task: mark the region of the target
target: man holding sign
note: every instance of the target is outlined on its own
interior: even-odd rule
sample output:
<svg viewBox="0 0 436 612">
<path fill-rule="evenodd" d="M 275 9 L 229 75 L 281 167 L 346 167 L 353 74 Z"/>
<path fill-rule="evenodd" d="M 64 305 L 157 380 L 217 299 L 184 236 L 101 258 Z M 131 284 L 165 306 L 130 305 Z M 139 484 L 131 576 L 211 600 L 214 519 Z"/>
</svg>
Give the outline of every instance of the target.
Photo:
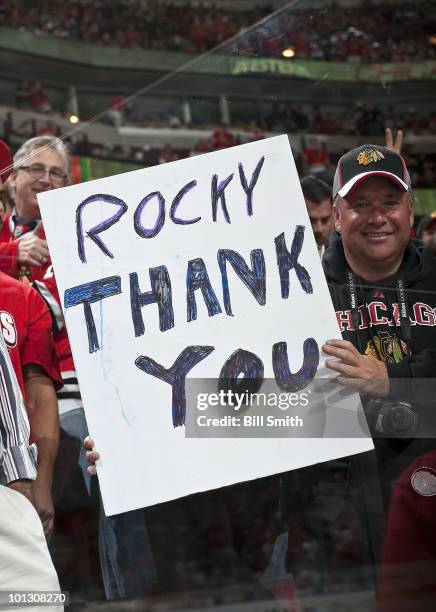
<svg viewBox="0 0 436 612">
<path fill-rule="evenodd" d="M 236 540 L 241 529 L 236 506 L 251 524 L 272 520 L 277 508 L 280 472 L 372 449 L 372 444 L 361 430 L 357 419 L 358 397 L 336 399 L 338 387 L 328 383 L 325 394 L 317 390 L 314 380 L 322 366 L 321 346 L 328 338 L 338 336 L 337 325 L 287 138 L 281 137 L 203 156 L 41 194 L 39 201 L 58 283 L 90 430 L 104 458 L 98 475 L 107 514 L 116 514 L 145 506 L 155 556 L 162 561 L 160 578 L 173 584 L 175 568 L 199 568 L 205 561 L 198 532 L 191 523 L 196 515 L 202 523 L 219 508 L 233 508 L 230 523 Z M 243 533 L 231 566 L 224 569 L 228 577 L 254 569 L 252 560 L 260 540 Z M 260 406 L 247 407 L 243 396 L 248 378 L 257 380 Z M 229 399 L 225 405 L 216 404 L 217 391 Z M 227 381 L 240 383 L 233 398 Z M 221 570 L 219 554 L 209 560 Z M 273 544 L 264 529 L 265 546 Z M 227 490 L 210 491 L 234 484 Z"/>
<path fill-rule="evenodd" d="M 413 220 L 410 178 L 403 160 L 398 152 L 374 145 L 365 145 L 347 153 L 339 160 L 333 188 L 335 226 L 338 234 L 327 250 L 323 261 L 343 339 L 326 342 L 322 350 L 331 357 L 325 364 L 338 373 L 338 382 L 362 393 L 377 452 L 377 462 L 386 501 L 393 486 L 394 496 L 389 508 L 387 533 L 381 575 L 380 610 L 405 609 L 424 592 L 431 593 L 434 588 L 435 553 L 425 535 L 425 522 L 435 493 L 432 463 L 434 452 L 418 458 L 424 452 L 435 449 L 436 371 L 436 263 L 430 251 L 418 241 L 409 238 Z M 375 496 L 373 486 L 367 498 Z"/>
<path fill-rule="evenodd" d="M 351 304 L 334 317 L 312 234 L 304 232 L 309 223 L 286 137 L 279 137 L 189 160 L 88 183 L 64 192 L 64 235 L 58 236 L 59 212 L 51 193 L 40 197 L 44 221 L 56 268 L 89 422 L 105 461 L 99 472 L 107 512 L 116 513 L 220 487 L 370 450 L 373 444 L 356 434 L 358 400 L 351 394 L 346 401 L 330 381 L 320 394 L 315 383 L 322 383 L 323 366 L 340 373 L 339 383 L 376 398 L 392 394 L 389 375 L 394 378 L 399 357 L 406 349 L 399 336 L 381 334 L 367 338 L 364 356 L 347 340 L 326 341 L 339 336 L 337 322 L 365 329 L 384 324 L 383 332 L 407 328 L 400 285 L 396 302 L 391 298 L 391 326 L 384 297 L 385 286 L 377 287 L 366 315 L 359 303 L 354 276 L 368 277 L 375 265 L 385 281 L 401 269 L 404 254 L 409 251 L 410 206 L 408 181 L 400 157 L 382 149 L 357 151 L 351 165 L 343 164 L 339 178 L 336 222 L 343 235 L 343 251 L 332 243 L 333 260 L 342 253 L 339 265 L 327 270 L 334 286 L 335 306 L 342 295 L 343 276 L 349 265 L 351 273 L 345 286 Z M 239 381 L 244 389 L 244 379 L 260 380 L 259 397 L 272 380 L 276 389 L 295 396 L 286 408 L 304 416 L 302 438 L 292 424 L 278 424 L 270 437 L 260 414 L 239 413 L 240 404 L 220 403 L 221 393 L 202 393 L 201 404 L 192 392 L 192 378 Z M 431 322 L 431 313 L 423 301 L 413 305 L 414 320 Z M 388 176 L 394 186 L 376 183 L 374 192 L 362 194 L 358 185 Z M 420 283 L 430 269 L 413 245 L 410 262 L 423 261 L 417 277 Z M 422 356 L 418 353 L 401 364 L 396 374 L 403 376 L 403 366 L 413 373 Z M 397 423 L 400 410 L 413 421 L 413 408 L 399 406 L 383 423 Z M 389 366 L 373 358 L 378 350 Z M 376 176 L 364 168 L 375 163 Z M 331 422 L 339 414 L 342 428 Z M 357 201 L 350 204 L 355 184 Z M 290 220 L 288 202 L 294 202 Z M 324 362 L 321 346 L 330 359 Z"/>
<path fill-rule="evenodd" d="M 325 365 L 339 374 L 337 382 L 361 393 L 365 403 L 366 413 L 375 441 L 379 469 L 386 498 L 393 481 L 417 455 L 434 448 L 435 411 L 436 355 L 436 264 L 431 252 L 418 241 L 409 238 L 413 220 L 410 178 L 402 158 L 397 152 L 376 145 L 364 145 L 342 156 L 339 161 L 333 189 L 335 226 L 338 233 L 326 252 L 323 261 L 343 339 L 328 341 L 322 349 L 330 358 Z"/>
<path fill-rule="evenodd" d="M 64 191 L 62 213 L 64 233 L 59 235 L 60 212 L 52 193 L 41 194 L 39 199 L 62 298 L 90 428 L 106 461 L 99 473 L 107 512 L 116 513 L 267 475 L 373 448 L 357 424 L 358 397 L 336 399 L 334 385 L 323 396 L 313 383 L 318 371 L 324 372 L 320 347 L 338 332 L 313 235 L 305 231 L 309 223 L 287 137 L 279 137 L 178 162 L 79 185 Z M 241 391 L 247 379 L 257 379 L 260 400 L 265 400 L 269 387 L 287 397 L 261 430 L 262 414 L 241 414 L 240 396 L 234 404 L 229 389 L 220 388 L 219 397 L 226 393 L 228 414 L 214 415 L 225 407 L 217 405 L 215 393 L 196 395 L 192 381 L 239 381 Z M 344 409 L 349 433 L 338 447 L 331 439 L 338 424 L 333 418 Z M 130 448 L 135 455 L 133 474 L 121 448 Z M 312 393 L 317 411 L 306 410 Z M 290 220 L 287 202 L 295 202 Z M 320 408 L 334 400 L 333 407 L 327 411 Z"/>
</svg>

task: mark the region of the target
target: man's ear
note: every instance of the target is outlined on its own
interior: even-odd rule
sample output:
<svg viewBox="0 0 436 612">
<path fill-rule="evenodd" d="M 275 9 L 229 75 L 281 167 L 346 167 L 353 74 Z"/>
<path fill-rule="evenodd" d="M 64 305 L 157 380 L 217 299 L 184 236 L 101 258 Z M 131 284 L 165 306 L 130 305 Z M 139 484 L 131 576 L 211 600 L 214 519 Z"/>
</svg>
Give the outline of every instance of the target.
<svg viewBox="0 0 436 612">
<path fill-rule="evenodd" d="M 410 227 L 413 228 L 414 222 L 414 198 L 412 193 L 410 193 L 409 196 L 410 215 L 409 217 L 410 223 Z"/>
<path fill-rule="evenodd" d="M 8 184 L 14 188 L 15 188 L 16 185 L 15 184 L 17 174 L 17 170 L 13 170 L 8 180 Z"/>
<path fill-rule="evenodd" d="M 333 204 L 333 207 L 332 212 L 333 216 L 334 226 L 337 232 L 341 233 L 341 214 L 340 212 L 338 199 L 337 197 Z"/>
</svg>

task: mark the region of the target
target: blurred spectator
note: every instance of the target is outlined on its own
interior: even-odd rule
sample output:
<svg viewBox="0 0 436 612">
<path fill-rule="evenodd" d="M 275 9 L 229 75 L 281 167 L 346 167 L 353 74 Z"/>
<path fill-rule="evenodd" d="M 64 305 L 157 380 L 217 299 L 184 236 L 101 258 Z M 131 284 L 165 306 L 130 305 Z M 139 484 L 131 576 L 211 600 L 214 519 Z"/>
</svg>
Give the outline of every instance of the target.
<svg viewBox="0 0 436 612">
<path fill-rule="evenodd" d="M 328 174 L 330 163 L 328 154 L 325 145 L 316 138 L 314 137 L 308 137 L 308 143 L 304 151 L 303 162 L 307 169 L 307 173 L 328 181 Z"/>
<path fill-rule="evenodd" d="M 345 134 L 348 135 L 354 135 L 356 131 L 355 120 L 355 119 L 352 113 L 346 113 L 343 117 L 341 128 L 340 132 Z"/>
<path fill-rule="evenodd" d="M 166 116 L 166 120 L 169 126 L 172 127 L 177 127 L 181 125 L 181 121 L 179 117 L 174 111 L 170 110 L 167 114 Z"/>
<path fill-rule="evenodd" d="M 178 154 L 173 150 L 171 145 L 167 144 L 161 152 L 158 159 L 158 163 L 161 164 L 178 160 L 179 158 Z"/>
<path fill-rule="evenodd" d="M 263 129 L 257 126 L 256 126 L 254 122 L 251 122 L 250 127 L 253 135 L 252 136 L 251 140 L 253 141 L 260 140 L 265 138 L 265 133 Z"/>
<path fill-rule="evenodd" d="M 31 102 L 32 106 L 36 111 L 44 113 L 49 112 L 52 110 L 47 91 L 41 82 L 37 81 L 34 85 L 31 90 Z"/>
<path fill-rule="evenodd" d="M 52 135 L 54 136 L 59 134 L 59 128 L 58 128 L 53 120 L 48 120 L 48 121 L 40 125 L 37 130 L 37 135 Z"/>
<path fill-rule="evenodd" d="M 426 188 L 434 188 L 436 179 L 435 170 L 435 166 L 433 162 L 429 160 L 425 160 L 422 166 L 422 172 L 419 181 L 421 187 Z"/>
<path fill-rule="evenodd" d="M 360 116 L 357 121 L 357 130 L 360 135 L 379 136 L 384 134 L 385 126 L 385 119 L 380 109 L 373 104 L 366 104 L 363 109 Z"/>
<path fill-rule="evenodd" d="M 119 94 L 113 98 L 110 102 L 109 111 L 107 112 L 107 116 L 110 121 L 116 128 L 120 128 L 123 123 L 124 115 L 126 108 L 126 99 L 123 94 Z"/>
<path fill-rule="evenodd" d="M 430 214 L 423 217 L 420 221 L 418 225 L 416 233 L 416 237 L 426 244 L 428 244 L 433 236 L 436 232 L 436 210 Z"/>
<path fill-rule="evenodd" d="M 296 132 L 297 131 L 304 131 L 308 129 L 310 125 L 310 121 L 308 116 L 303 109 L 302 105 L 301 104 L 291 107 L 291 120 Z"/>
<path fill-rule="evenodd" d="M 234 135 L 230 132 L 226 126 L 221 126 L 216 128 L 214 132 L 212 137 L 213 149 L 216 150 L 230 147 L 235 145 L 236 141 Z"/>
<path fill-rule="evenodd" d="M 436 232 L 434 232 L 430 239 L 428 243 L 428 246 L 431 250 L 434 256 L 436 257 Z"/>
<path fill-rule="evenodd" d="M 32 120 L 28 119 L 23 121 L 15 128 L 14 132 L 18 135 L 28 138 L 33 136 L 36 135 L 36 131 L 34 123 Z"/>
<path fill-rule="evenodd" d="M 389 107 L 387 110 L 385 117 L 385 129 L 389 128 L 393 131 L 396 131 L 398 128 L 398 121 L 397 116 L 393 108 Z"/>
<path fill-rule="evenodd" d="M 276 132 L 283 132 L 287 130 L 288 124 L 288 117 L 286 112 L 286 108 L 284 104 L 279 104 L 276 100 L 273 104 L 272 110 L 266 119 L 266 123 L 269 130 Z"/>
<path fill-rule="evenodd" d="M 204 52 L 207 48 L 208 34 L 204 27 L 199 15 L 194 15 L 191 19 L 187 27 L 187 33 L 189 38 L 193 44 L 195 49 L 200 52 Z"/>
<path fill-rule="evenodd" d="M 337 126 L 336 119 L 333 113 L 332 112 L 328 112 L 326 116 L 325 125 L 325 133 L 330 134 L 336 134 L 337 132 Z"/>
<path fill-rule="evenodd" d="M 3 221 L 3 215 L 11 211 L 14 207 L 13 193 L 13 189 L 10 183 L 10 180 L 6 180 L 3 184 L 0 189 L 0 232 L 2 227 Z"/>
<path fill-rule="evenodd" d="M 329 236 L 331 232 L 334 228 L 332 210 L 332 201 L 331 188 L 323 181 L 313 176 L 306 176 L 301 181 L 301 186 L 312 228 L 320 256 L 324 253 L 325 248 L 328 246 Z"/>
<path fill-rule="evenodd" d="M 320 110 L 319 106 L 314 106 L 313 109 L 312 119 L 311 124 L 311 128 L 314 133 L 324 133 L 324 117 L 321 111 Z"/>
<path fill-rule="evenodd" d="M 209 152 L 212 150 L 212 146 L 211 142 L 210 142 L 205 139 L 199 139 L 193 149 L 192 154 L 195 155 Z"/>
<path fill-rule="evenodd" d="M 416 112 L 414 108 L 411 108 L 405 115 L 402 122 L 402 129 L 408 133 L 412 133 L 416 132 L 418 125 L 416 117 Z"/>
<path fill-rule="evenodd" d="M 15 107 L 22 109 L 27 109 L 31 108 L 32 104 L 32 89 L 28 80 L 23 80 L 17 87 L 15 93 Z"/>
<path fill-rule="evenodd" d="M 393 484 L 386 524 L 385 535 L 380 564 L 377 603 L 376 612 L 409 612 L 416 609 L 432 610 L 436 595 L 436 583 L 434 579 L 436 568 L 435 558 L 436 548 L 436 539 L 433 527 L 436 507 L 436 454 L 434 450 L 419 457 L 404 470 Z"/>
</svg>

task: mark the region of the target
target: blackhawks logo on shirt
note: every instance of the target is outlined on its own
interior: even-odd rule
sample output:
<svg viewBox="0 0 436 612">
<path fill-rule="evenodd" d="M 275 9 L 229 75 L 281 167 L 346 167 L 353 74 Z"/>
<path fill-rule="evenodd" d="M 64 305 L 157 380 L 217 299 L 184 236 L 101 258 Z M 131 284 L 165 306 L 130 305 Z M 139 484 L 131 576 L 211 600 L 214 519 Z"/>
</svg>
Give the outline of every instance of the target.
<svg viewBox="0 0 436 612">
<path fill-rule="evenodd" d="M 406 342 L 401 339 L 399 339 L 395 333 L 391 336 L 388 331 L 380 331 L 370 340 L 368 342 L 364 352 L 365 356 L 370 356 L 378 360 L 389 363 L 399 363 L 403 359 L 409 355 L 409 349 Z"/>
<path fill-rule="evenodd" d="M 366 166 L 371 163 L 375 163 L 381 160 L 381 159 L 385 159 L 383 153 L 375 149 L 369 148 L 361 151 L 357 157 L 358 164 Z"/>
</svg>

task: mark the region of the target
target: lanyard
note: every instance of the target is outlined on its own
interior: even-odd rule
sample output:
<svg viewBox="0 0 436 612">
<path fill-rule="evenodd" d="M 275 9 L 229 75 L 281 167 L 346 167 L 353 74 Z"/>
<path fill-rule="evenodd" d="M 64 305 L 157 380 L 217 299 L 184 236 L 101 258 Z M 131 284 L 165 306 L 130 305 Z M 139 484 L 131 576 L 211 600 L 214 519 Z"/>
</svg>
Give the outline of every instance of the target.
<svg viewBox="0 0 436 612">
<path fill-rule="evenodd" d="M 408 313 L 407 301 L 406 301 L 404 280 L 402 276 L 397 281 L 397 295 L 399 306 L 399 316 L 400 328 L 404 339 L 407 343 L 410 351 L 410 344 L 412 336 L 412 331 L 410 319 Z"/>
<path fill-rule="evenodd" d="M 16 209 L 14 208 L 11 213 L 9 220 L 9 226 L 12 237 L 14 240 L 19 238 L 29 232 L 34 230 L 38 224 L 38 219 L 27 223 L 22 223 L 16 212 Z"/>
<path fill-rule="evenodd" d="M 360 323 L 360 316 L 358 308 L 358 304 L 356 286 L 355 275 L 349 268 L 347 271 L 347 283 L 348 289 L 351 308 L 351 316 L 354 330 L 356 334 L 359 352 L 362 353 L 362 349 L 361 344 L 359 333 L 358 334 Z"/>
</svg>

